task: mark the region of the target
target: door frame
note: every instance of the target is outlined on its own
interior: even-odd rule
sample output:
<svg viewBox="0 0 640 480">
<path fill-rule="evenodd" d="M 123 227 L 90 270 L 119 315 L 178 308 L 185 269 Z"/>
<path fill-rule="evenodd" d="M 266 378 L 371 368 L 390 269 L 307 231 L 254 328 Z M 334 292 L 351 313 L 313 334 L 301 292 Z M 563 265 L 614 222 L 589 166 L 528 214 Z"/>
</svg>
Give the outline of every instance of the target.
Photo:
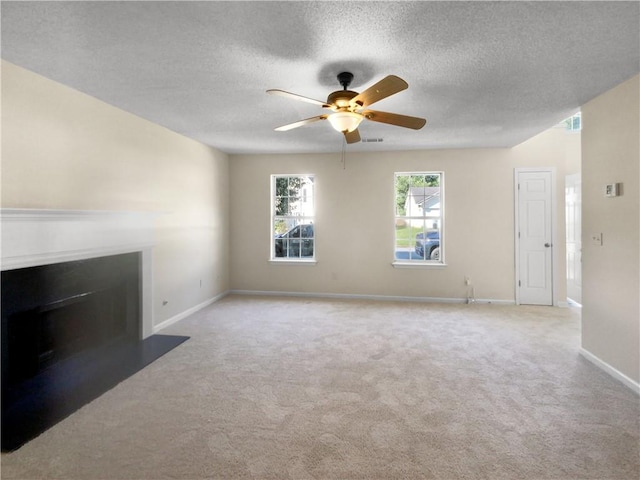
<svg viewBox="0 0 640 480">
<path fill-rule="evenodd" d="M 516 167 L 514 170 L 514 233 L 515 255 L 515 276 L 514 280 L 515 298 L 516 305 L 520 305 L 520 290 L 518 286 L 518 282 L 520 277 L 520 244 L 518 236 L 520 223 L 519 216 L 519 191 L 518 186 L 520 173 L 524 173 L 541 172 L 550 173 L 551 179 L 551 210 L 550 229 L 552 241 L 551 258 L 552 306 L 560 306 L 558 300 L 558 287 L 559 283 L 558 274 L 559 270 L 558 265 L 558 256 L 556 253 L 558 244 L 557 231 L 557 198 L 556 167 Z"/>
<path fill-rule="evenodd" d="M 578 263 L 580 266 L 580 286 L 578 287 L 580 290 L 580 297 L 579 301 L 571 296 L 570 297 L 569 278 L 569 274 L 568 265 L 565 274 L 567 285 L 566 283 L 567 303 L 568 305 L 570 300 L 578 305 L 582 305 L 582 270 L 581 266 L 582 262 L 582 229 L 576 232 L 574 228 L 574 237 L 578 240 L 580 247 L 577 252 L 580 257 Z M 565 207 L 564 209 L 566 213 L 568 204 L 566 196 L 566 191 L 568 180 L 577 180 L 577 184 L 581 187 L 577 189 L 580 193 L 579 198 L 580 196 L 580 211 L 579 215 L 580 219 L 580 225 L 581 227 L 582 211 L 582 197 L 581 193 L 582 179 L 581 171 L 577 173 L 569 174 L 565 174 Z M 565 237 L 565 257 L 568 261 L 569 245 Z M 567 230 L 569 223 L 569 218 L 565 212 L 565 231 Z"/>
</svg>

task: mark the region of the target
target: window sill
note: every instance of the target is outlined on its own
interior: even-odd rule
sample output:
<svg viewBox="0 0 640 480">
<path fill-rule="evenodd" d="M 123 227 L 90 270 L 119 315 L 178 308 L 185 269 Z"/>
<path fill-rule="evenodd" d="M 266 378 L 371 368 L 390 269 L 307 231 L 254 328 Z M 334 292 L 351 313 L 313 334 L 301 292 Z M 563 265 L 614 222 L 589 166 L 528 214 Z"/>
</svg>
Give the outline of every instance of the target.
<svg viewBox="0 0 640 480">
<path fill-rule="evenodd" d="M 305 266 L 313 266 L 317 264 L 317 260 L 298 260 L 284 259 L 282 260 L 272 259 L 268 261 L 271 264 L 278 265 L 282 265 Z"/>
<path fill-rule="evenodd" d="M 443 263 L 437 263 L 415 262 L 410 262 L 394 261 L 391 265 L 395 268 L 406 268 L 411 269 L 415 268 L 420 269 L 438 269 L 447 267 L 447 264 Z"/>
</svg>

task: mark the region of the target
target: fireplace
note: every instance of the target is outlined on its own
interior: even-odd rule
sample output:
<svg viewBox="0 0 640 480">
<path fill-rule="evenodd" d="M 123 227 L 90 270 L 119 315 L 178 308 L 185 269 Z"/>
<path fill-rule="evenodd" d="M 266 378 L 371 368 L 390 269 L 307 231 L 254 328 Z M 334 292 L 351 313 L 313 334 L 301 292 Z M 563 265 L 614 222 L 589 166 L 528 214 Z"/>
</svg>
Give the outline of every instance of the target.
<svg viewBox="0 0 640 480">
<path fill-rule="evenodd" d="M 118 342 L 129 342 L 140 340 L 140 253 L 123 254 L 6 271 L 2 272 L 2 387 L 5 391 L 37 375 L 45 369 L 68 358 Z"/>
<path fill-rule="evenodd" d="M 184 336 L 154 335 L 152 292 L 152 255 L 155 214 L 135 212 L 4 209 L 0 212 L 2 242 L 1 258 L 2 296 L 2 451 L 16 449 L 188 339 Z"/>
<path fill-rule="evenodd" d="M 155 244 L 154 228 L 155 220 L 158 214 L 149 212 L 17 209 L 0 209 L 1 232 L 2 236 L 1 263 L 1 271 L 5 271 L 77 261 L 122 254 L 135 253 L 139 254 L 139 269 L 141 325 L 139 333 L 141 340 L 153 334 L 152 269 L 152 250 Z"/>
</svg>

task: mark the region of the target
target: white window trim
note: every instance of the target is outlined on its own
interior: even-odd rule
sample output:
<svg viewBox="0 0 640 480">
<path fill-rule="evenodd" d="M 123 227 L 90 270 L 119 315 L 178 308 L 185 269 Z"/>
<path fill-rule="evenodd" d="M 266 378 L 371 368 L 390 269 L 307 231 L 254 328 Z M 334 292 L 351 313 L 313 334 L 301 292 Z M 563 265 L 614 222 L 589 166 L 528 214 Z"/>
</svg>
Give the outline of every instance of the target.
<svg viewBox="0 0 640 480">
<path fill-rule="evenodd" d="M 430 260 L 422 260 L 406 261 L 396 260 L 391 263 L 394 268 L 406 268 L 411 269 L 415 268 L 420 269 L 438 269 L 443 268 L 449 265 L 445 263 L 427 263 L 429 262 L 434 262 Z"/>
<path fill-rule="evenodd" d="M 412 171 L 408 172 L 394 172 L 394 211 L 393 209 L 394 225 L 396 220 L 395 199 L 396 192 L 395 189 L 395 180 L 397 176 L 408 175 L 440 174 L 440 180 L 441 214 L 440 216 L 441 224 L 441 228 L 439 233 L 440 239 L 441 257 L 441 261 L 425 260 L 399 260 L 395 258 L 395 244 L 396 240 L 394 231 L 393 240 L 393 259 L 391 264 L 394 268 L 409 269 L 438 269 L 445 268 L 449 265 L 445 261 L 445 234 L 444 232 L 446 208 L 445 203 L 445 190 L 444 171 Z"/>
<path fill-rule="evenodd" d="M 316 253 L 317 246 L 315 230 L 316 220 L 315 212 L 316 192 L 315 174 L 270 174 L 270 250 L 268 263 L 276 265 L 311 266 L 317 264 Z M 273 229 L 275 214 L 275 207 L 274 203 L 275 195 L 275 179 L 279 177 L 306 177 L 313 178 L 313 192 L 314 214 L 312 217 L 307 216 L 293 217 L 288 217 L 298 220 L 311 218 L 314 226 L 313 247 L 313 258 L 303 257 L 297 259 L 290 257 L 284 257 L 280 258 L 274 256 L 275 244 L 275 239 L 273 235 Z"/>
<path fill-rule="evenodd" d="M 309 259 L 291 260 L 287 258 L 279 259 L 271 259 L 267 261 L 271 264 L 278 265 L 308 266 L 313 266 L 317 264 L 317 260 L 313 259 Z M 315 245 L 314 247 L 314 253 L 315 251 Z"/>
</svg>

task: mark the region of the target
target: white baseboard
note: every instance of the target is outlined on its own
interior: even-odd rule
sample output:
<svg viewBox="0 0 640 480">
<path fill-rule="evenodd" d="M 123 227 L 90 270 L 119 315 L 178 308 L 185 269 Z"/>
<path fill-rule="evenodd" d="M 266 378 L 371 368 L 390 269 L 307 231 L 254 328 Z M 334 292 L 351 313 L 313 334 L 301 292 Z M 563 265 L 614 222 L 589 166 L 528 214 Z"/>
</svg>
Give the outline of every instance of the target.
<svg viewBox="0 0 640 480">
<path fill-rule="evenodd" d="M 607 373 L 627 386 L 637 394 L 640 395 L 640 383 L 639 383 L 628 377 L 621 372 L 591 353 L 587 350 L 583 348 L 580 348 L 580 354 L 586 359 Z"/>
<path fill-rule="evenodd" d="M 181 313 L 170 318 L 153 327 L 153 334 L 157 333 L 163 329 L 185 318 L 210 305 L 216 302 L 226 296 L 230 292 L 226 291 L 193 307 L 182 312 Z"/>
<path fill-rule="evenodd" d="M 266 291 L 248 290 L 230 290 L 229 294 L 243 295 L 264 296 L 304 297 L 311 298 L 324 298 L 347 299 L 390 301 L 421 302 L 428 303 L 442 303 L 465 304 L 469 303 L 484 304 L 514 305 L 515 301 L 507 300 L 485 299 L 475 299 L 469 302 L 467 298 L 426 297 L 400 296 L 371 295 L 359 294 L 323 293 L 301 292 Z"/>
<path fill-rule="evenodd" d="M 391 301 L 421 302 L 428 303 L 441 303 L 464 304 L 470 303 L 483 304 L 515 305 L 514 301 L 507 300 L 485 299 L 475 299 L 470 302 L 465 298 L 423 297 L 370 295 L 356 294 L 324 293 L 296 292 L 266 291 L 248 290 L 230 290 L 222 293 L 168 319 L 153 327 L 154 334 L 212 304 L 230 294 L 260 296 L 274 296 L 320 298 L 353 299 L 368 300 Z"/>
</svg>

